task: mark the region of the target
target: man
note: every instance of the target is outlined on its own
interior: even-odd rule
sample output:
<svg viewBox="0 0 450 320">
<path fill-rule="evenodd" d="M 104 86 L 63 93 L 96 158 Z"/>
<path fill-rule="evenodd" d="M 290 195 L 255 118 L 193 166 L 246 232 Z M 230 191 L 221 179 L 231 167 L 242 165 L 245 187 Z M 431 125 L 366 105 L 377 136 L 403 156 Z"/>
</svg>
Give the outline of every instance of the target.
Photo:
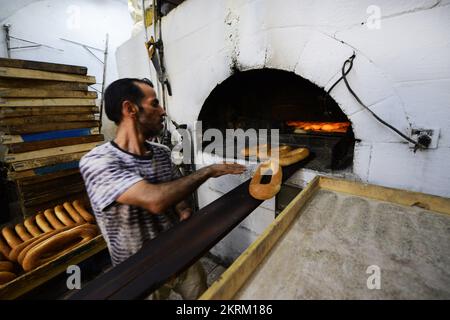
<svg viewBox="0 0 450 320">
<path fill-rule="evenodd" d="M 97 222 L 107 243 L 113 265 L 117 265 L 138 251 L 145 241 L 155 238 L 159 233 L 168 229 L 176 223 L 189 218 L 192 212 L 185 199 L 208 178 L 221 176 L 227 174 L 238 174 L 244 172 L 244 167 L 237 164 L 217 164 L 205 167 L 188 176 L 180 177 L 171 161 L 169 148 L 161 145 L 148 142 L 149 138 L 157 136 L 161 132 L 166 114 L 157 98 L 151 82 L 137 79 L 126 78 L 112 82 L 104 92 L 105 112 L 109 119 L 116 123 L 117 131 L 115 139 L 93 149 L 80 160 L 80 168 Z M 198 263 L 171 283 L 185 299 L 195 299 L 205 288 L 203 271 Z M 203 278 L 203 284 L 197 283 Z M 183 287 L 182 283 L 189 283 Z"/>
</svg>

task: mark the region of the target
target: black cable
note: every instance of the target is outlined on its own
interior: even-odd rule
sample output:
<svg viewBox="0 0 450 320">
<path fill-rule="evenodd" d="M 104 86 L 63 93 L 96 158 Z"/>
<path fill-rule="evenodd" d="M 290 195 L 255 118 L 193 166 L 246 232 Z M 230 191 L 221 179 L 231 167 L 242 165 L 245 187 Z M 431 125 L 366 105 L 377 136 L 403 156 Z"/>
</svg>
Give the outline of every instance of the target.
<svg viewBox="0 0 450 320">
<path fill-rule="evenodd" d="M 352 55 L 344 63 L 342 67 L 342 75 L 330 88 L 327 92 L 327 97 L 333 88 L 342 80 L 344 80 L 346 86 L 349 91 L 356 100 L 362 106 L 372 114 L 379 122 L 388 127 L 399 135 L 406 140 L 411 143 L 415 145 L 415 152 L 419 148 L 426 149 L 428 147 L 418 142 L 413 140 L 391 125 L 376 115 L 371 109 L 366 106 L 351 88 L 346 77 L 352 68 L 353 66 L 353 61 L 356 56 L 354 51 Z M 349 64 L 349 68 L 345 71 L 347 64 Z"/>
</svg>

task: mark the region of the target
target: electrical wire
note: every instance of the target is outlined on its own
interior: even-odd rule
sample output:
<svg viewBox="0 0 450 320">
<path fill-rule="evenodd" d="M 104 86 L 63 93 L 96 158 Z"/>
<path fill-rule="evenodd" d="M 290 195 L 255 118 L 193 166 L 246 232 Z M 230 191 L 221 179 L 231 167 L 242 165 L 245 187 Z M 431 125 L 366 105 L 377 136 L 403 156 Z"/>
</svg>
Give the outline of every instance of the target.
<svg viewBox="0 0 450 320">
<path fill-rule="evenodd" d="M 392 130 L 404 139 L 413 144 L 414 144 L 416 151 L 418 148 L 425 149 L 428 147 L 412 139 L 404 134 L 399 130 L 382 119 L 373 112 L 370 108 L 365 105 L 353 90 L 350 85 L 346 77 L 352 69 L 353 65 L 353 61 L 356 56 L 355 52 L 350 56 L 344 63 L 341 70 L 342 75 L 330 88 L 327 92 L 327 96 L 329 96 L 332 89 L 343 79 L 347 88 L 352 95 L 356 100 L 356 101 L 373 115 L 377 121 L 378 121 Z M 346 70 L 346 65 L 349 65 L 348 69 Z"/>
</svg>

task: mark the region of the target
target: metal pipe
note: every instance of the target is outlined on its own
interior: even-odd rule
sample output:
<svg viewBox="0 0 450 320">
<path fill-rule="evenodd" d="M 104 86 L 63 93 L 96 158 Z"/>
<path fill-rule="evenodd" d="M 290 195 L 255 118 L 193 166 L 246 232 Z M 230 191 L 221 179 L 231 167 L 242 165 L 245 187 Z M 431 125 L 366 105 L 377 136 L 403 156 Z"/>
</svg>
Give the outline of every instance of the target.
<svg viewBox="0 0 450 320">
<path fill-rule="evenodd" d="M 5 39 L 7 51 L 7 57 L 10 58 L 11 58 L 10 38 L 9 30 L 11 26 L 10 24 L 4 24 L 3 27 L 5 31 Z"/>
<path fill-rule="evenodd" d="M 99 133 L 101 133 L 102 124 L 102 120 L 104 105 L 104 91 L 106 76 L 107 61 L 108 49 L 108 43 L 109 37 L 108 32 L 106 35 L 105 46 L 103 64 L 103 76 L 101 90 L 101 95 L 100 112 L 99 129 Z"/>
</svg>

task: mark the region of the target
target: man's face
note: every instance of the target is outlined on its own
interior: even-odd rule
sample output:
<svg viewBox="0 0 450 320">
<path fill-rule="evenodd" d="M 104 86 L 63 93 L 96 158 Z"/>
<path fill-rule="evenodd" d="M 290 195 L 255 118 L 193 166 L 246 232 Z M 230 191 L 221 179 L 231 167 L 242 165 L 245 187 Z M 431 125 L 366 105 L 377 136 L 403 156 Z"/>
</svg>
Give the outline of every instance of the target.
<svg viewBox="0 0 450 320">
<path fill-rule="evenodd" d="M 157 136 L 162 130 L 164 126 L 164 118 L 166 115 L 165 111 L 160 104 L 156 96 L 155 90 L 148 85 L 141 83 L 136 84 L 139 86 L 144 95 L 141 104 L 143 110 L 141 109 L 138 114 L 137 120 L 140 127 L 141 131 L 146 139 L 152 137 Z"/>
</svg>

